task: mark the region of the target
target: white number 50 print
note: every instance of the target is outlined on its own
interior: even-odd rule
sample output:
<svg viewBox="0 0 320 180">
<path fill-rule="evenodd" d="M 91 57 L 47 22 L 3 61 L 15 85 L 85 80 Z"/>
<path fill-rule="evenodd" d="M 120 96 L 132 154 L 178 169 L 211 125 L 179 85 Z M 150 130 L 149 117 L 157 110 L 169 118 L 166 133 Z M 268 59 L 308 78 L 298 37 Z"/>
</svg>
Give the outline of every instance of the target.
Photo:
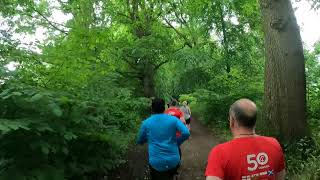
<svg viewBox="0 0 320 180">
<path fill-rule="evenodd" d="M 247 162 L 250 166 L 248 168 L 249 171 L 253 171 L 257 169 L 258 167 L 258 165 L 266 165 L 268 162 L 268 155 L 266 153 L 262 152 L 257 155 L 253 154 L 247 155 Z"/>
</svg>

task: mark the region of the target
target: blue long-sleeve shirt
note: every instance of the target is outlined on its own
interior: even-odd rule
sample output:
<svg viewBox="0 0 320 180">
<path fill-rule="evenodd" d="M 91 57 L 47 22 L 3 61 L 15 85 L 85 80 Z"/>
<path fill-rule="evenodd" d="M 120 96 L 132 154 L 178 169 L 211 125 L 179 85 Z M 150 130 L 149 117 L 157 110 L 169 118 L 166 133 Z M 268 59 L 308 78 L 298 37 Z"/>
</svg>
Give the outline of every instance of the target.
<svg viewBox="0 0 320 180">
<path fill-rule="evenodd" d="M 184 142 L 190 135 L 189 131 L 185 125 L 176 117 L 165 114 L 155 114 L 150 117 L 144 121 L 140 129 L 139 136 L 137 142 L 139 144 L 143 144 L 147 142 L 149 149 L 149 163 L 152 167 L 158 171 L 166 171 L 172 169 L 176 167 L 180 161 L 178 146 Z M 180 131 L 182 135 L 178 138 L 176 138 L 176 131 Z"/>
</svg>

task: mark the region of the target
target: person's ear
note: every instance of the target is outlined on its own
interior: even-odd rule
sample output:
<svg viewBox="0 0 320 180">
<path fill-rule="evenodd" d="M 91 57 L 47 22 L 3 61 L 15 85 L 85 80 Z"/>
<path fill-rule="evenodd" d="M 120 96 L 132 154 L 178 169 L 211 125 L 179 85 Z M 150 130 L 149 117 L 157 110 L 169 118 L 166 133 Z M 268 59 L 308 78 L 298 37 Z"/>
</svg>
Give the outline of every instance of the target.
<svg viewBox="0 0 320 180">
<path fill-rule="evenodd" d="M 236 121 L 233 116 L 230 116 L 230 128 L 233 129 L 237 127 L 238 125 Z"/>
<path fill-rule="evenodd" d="M 229 116 L 229 126 L 231 130 L 234 126 L 234 120 L 232 116 Z"/>
</svg>

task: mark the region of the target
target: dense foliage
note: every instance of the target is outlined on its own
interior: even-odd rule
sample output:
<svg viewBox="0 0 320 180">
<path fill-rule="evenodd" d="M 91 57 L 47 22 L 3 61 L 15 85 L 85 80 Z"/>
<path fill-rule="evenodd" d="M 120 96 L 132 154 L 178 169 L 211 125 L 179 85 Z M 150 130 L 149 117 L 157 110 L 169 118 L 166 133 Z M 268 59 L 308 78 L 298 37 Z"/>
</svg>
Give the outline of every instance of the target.
<svg viewBox="0 0 320 180">
<path fill-rule="evenodd" d="M 149 101 L 146 97 L 159 96 L 167 98 L 172 96 L 191 102 L 192 111 L 199 116 L 203 123 L 221 130 L 228 130 L 227 117 L 230 104 L 240 98 L 251 98 L 262 110 L 264 83 L 264 58 L 261 16 L 258 3 L 254 0 L 235 1 L 231 0 L 167 0 L 163 1 L 155 0 L 146 1 L 130 0 L 45 0 L 39 1 L 5 0 L 0 2 L 0 81 L 1 85 L 0 100 L 2 107 L 0 111 L 0 179 L 69 179 L 90 179 L 102 177 L 112 169 L 124 162 L 123 156 L 133 142 L 138 126 L 143 118 L 149 114 Z M 312 136 L 284 145 L 287 155 L 289 176 L 304 179 L 316 178 L 319 173 L 320 117 L 319 100 L 320 72 L 319 68 L 320 42 L 312 50 L 306 52 L 308 120 Z M 268 131 L 268 126 L 259 117 L 257 132 L 265 134 L 276 134 Z M 33 35 L 39 36 L 39 31 L 45 32 L 45 39 L 24 41 Z M 318 2 L 314 0 L 314 8 L 318 7 Z M 8 68 L 13 66 L 17 66 L 12 71 Z"/>
<path fill-rule="evenodd" d="M 15 177 L 19 179 L 23 177 L 27 179 L 62 179 L 66 178 L 75 179 L 83 179 L 88 175 L 100 175 L 106 171 L 111 169 L 123 161 L 123 155 L 134 138 L 137 125 L 140 120 L 142 112 L 140 111 L 141 107 L 145 107 L 144 101 L 131 97 L 130 92 L 120 91 L 112 98 L 96 100 L 91 100 L 84 97 L 79 97 L 63 92 L 51 92 L 47 90 L 19 84 L 20 85 L 9 85 L 1 94 L 1 122 L 0 127 L 1 133 L 1 179 L 10 179 Z"/>
</svg>

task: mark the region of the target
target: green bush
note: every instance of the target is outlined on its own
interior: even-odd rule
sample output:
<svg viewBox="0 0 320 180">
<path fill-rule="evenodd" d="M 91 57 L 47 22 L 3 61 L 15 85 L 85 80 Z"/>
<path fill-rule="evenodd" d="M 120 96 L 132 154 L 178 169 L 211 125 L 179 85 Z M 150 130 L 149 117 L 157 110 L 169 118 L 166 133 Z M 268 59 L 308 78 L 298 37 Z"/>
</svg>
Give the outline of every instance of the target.
<svg viewBox="0 0 320 180">
<path fill-rule="evenodd" d="M 294 142 L 289 143 L 291 144 L 286 144 L 285 147 L 286 161 L 288 174 L 288 178 L 291 179 L 308 180 L 319 179 L 320 177 L 320 164 L 318 159 L 320 158 L 320 147 L 317 141 L 320 137 L 310 138 L 306 137 Z"/>
<path fill-rule="evenodd" d="M 146 105 L 146 101 L 142 99 L 133 98 L 129 93 L 121 91 L 113 98 L 103 99 L 99 101 L 90 101 L 72 95 L 59 92 L 51 92 L 31 87 L 20 85 L 12 85 L 2 90 L 0 97 L 0 102 L 2 106 L 0 110 L 0 155 L 1 159 L 0 164 L 0 179 L 48 180 L 53 179 L 61 180 L 62 179 L 86 179 L 92 175 L 103 174 L 123 162 L 122 156 L 134 138 L 137 127 L 141 118 L 142 111 Z"/>
<path fill-rule="evenodd" d="M 259 108 L 261 105 L 261 101 L 262 97 L 263 87 L 261 82 L 255 82 L 253 78 L 243 78 L 239 72 L 233 72 L 230 74 L 228 74 L 217 76 L 209 82 L 210 85 L 208 89 L 198 89 L 193 93 L 189 95 L 193 98 L 192 107 L 193 111 L 201 114 L 201 119 L 204 123 L 209 125 L 213 125 L 218 128 L 228 128 L 228 121 L 227 121 L 230 105 L 240 98 L 248 98 L 256 102 Z"/>
<path fill-rule="evenodd" d="M 308 123 L 312 133 L 312 138 L 305 138 L 301 139 L 294 143 L 286 144 L 285 148 L 286 154 L 286 159 L 288 174 L 288 179 L 307 180 L 318 180 L 320 177 L 320 160 L 319 162 L 320 154 L 320 124 L 318 119 L 309 119 L 309 123 Z"/>
<path fill-rule="evenodd" d="M 287 178 L 290 178 L 288 179 L 301 180 L 316 180 L 320 179 L 320 163 L 319 159 L 320 157 L 319 155 L 317 156 L 313 156 L 308 159 L 307 162 L 303 162 L 300 166 L 301 167 L 300 171 L 296 172 L 289 172 L 291 176 Z"/>
</svg>

